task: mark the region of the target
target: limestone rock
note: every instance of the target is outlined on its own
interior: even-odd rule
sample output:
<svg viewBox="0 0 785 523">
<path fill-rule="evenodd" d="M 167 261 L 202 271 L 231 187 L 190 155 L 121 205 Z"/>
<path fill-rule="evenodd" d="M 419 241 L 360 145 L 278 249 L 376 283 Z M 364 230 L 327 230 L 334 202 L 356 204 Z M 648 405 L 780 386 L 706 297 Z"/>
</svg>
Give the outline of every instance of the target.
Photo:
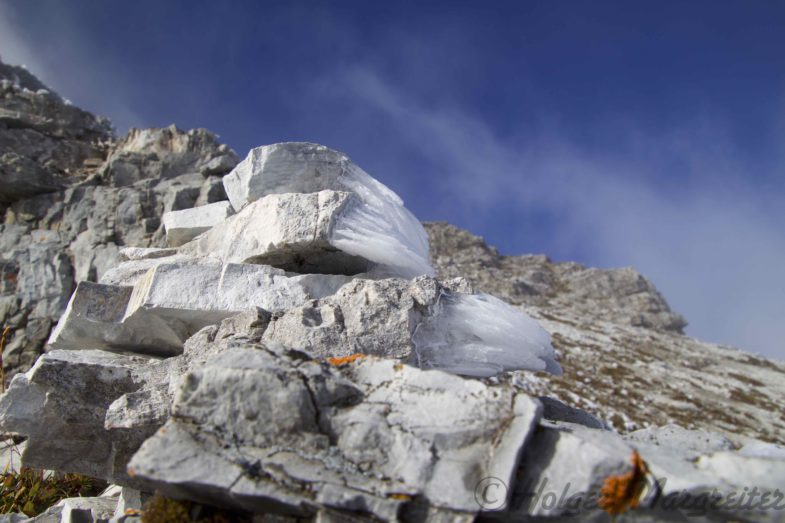
<svg viewBox="0 0 785 523">
<path fill-rule="evenodd" d="M 233 262 L 265 264 L 300 273 L 354 274 L 367 271 L 370 265 L 369 260 L 339 250 L 330 243 L 333 229 L 340 214 L 346 210 L 352 198 L 352 194 L 329 191 L 305 194 L 275 194 L 257 201 L 182 248 L 182 252 L 190 255 L 215 256 L 225 262 Z"/>
<path fill-rule="evenodd" d="M 175 400 L 170 421 L 140 449 L 128 466 L 135 478 L 170 495 L 195 497 L 245 510 L 281 512 L 296 515 L 312 514 L 321 504 L 344 510 L 362 510 L 390 521 L 407 499 L 423 496 L 436 508 L 472 513 L 479 509 L 473 499 L 473 485 L 487 474 L 509 479 L 513 471 L 511 466 L 539 416 L 539 404 L 507 387 L 493 387 L 434 371 L 422 371 L 387 360 L 369 360 L 341 370 L 331 369 L 291 352 L 246 346 L 225 351 L 203 368 L 188 373 Z"/>
<path fill-rule="evenodd" d="M 356 202 L 336 223 L 330 243 L 344 252 L 362 257 L 390 270 L 389 274 L 407 277 L 434 274 L 428 262 L 428 239 L 423 227 L 404 206 L 402 200 L 392 191 L 358 167 L 344 154 L 317 144 L 290 142 L 255 148 L 223 181 L 227 194 L 235 209 L 239 210 L 251 203 L 266 196 L 285 193 L 315 193 L 327 190 L 352 193 Z"/>
<path fill-rule="evenodd" d="M 321 300 L 308 302 L 299 307 L 274 315 L 263 337 L 264 341 L 302 350 L 316 357 L 338 357 L 361 353 L 408 360 L 414 356 L 412 336 L 417 326 L 428 313 L 428 308 L 435 303 L 437 296 L 434 292 L 422 302 L 416 301 L 417 289 L 432 284 L 433 280 L 425 278 L 410 282 L 399 279 L 370 280 L 366 279 L 355 279 L 339 289 L 335 295 Z"/>
<path fill-rule="evenodd" d="M 168 246 L 176 247 L 184 244 L 223 221 L 232 214 L 233 210 L 229 202 L 223 201 L 198 207 L 165 213 L 163 217 L 163 221 L 166 232 Z"/>
<path fill-rule="evenodd" d="M 165 356 L 178 355 L 182 346 L 182 338 L 186 333 L 184 326 L 172 325 L 156 315 L 149 315 L 127 319 L 125 316 L 133 291 L 132 287 L 114 286 L 82 282 L 78 286 L 72 297 L 64 314 L 50 336 L 49 347 L 55 350 L 82 350 L 107 349 Z"/>
<path fill-rule="evenodd" d="M 514 489 L 508 511 L 518 517 L 535 515 L 554 517 L 573 516 L 583 511 L 583 501 L 596 500 L 602 486 L 607 477 L 625 472 L 629 467 L 629 460 L 632 450 L 619 436 L 608 432 L 565 423 L 542 424 L 531 444 L 527 446 L 519 466 L 521 475 Z M 555 502 L 560 498 L 573 501 L 578 506 Z M 550 493 L 549 497 L 556 496 L 553 500 L 543 498 L 542 493 Z"/>
<path fill-rule="evenodd" d="M 42 83 L 25 69 L 5 64 L 0 61 L 0 178 L 3 184 L 0 201 L 9 202 L 43 192 L 58 190 L 72 175 L 82 179 L 89 169 L 85 164 L 91 162 L 102 162 L 105 157 L 106 143 L 114 137 L 107 119 L 95 116 L 68 103 Z M 14 172 L 21 178 L 13 182 Z"/>
<path fill-rule="evenodd" d="M 79 281 L 97 281 L 122 258 L 119 253 L 124 246 L 165 247 L 165 235 L 161 220 L 163 213 L 227 200 L 220 178 L 238 162 L 235 153 L 205 129 L 183 132 L 173 127 L 165 129 L 134 130 L 117 143 L 107 120 L 70 105 L 23 68 L 0 64 L 0 210 L 6 224 L 0 226 L 0 262 L 7 277 L 0 288 L 0 322 L 12 328 L 5 364 L 7 376 L 29 367 L 42 350 L 50 329 L 65 310 L 68 295 Z"/>
<path fill-rule="evenodd" d="M 160 129 L 131 129 L 126 137 L 121 140 L 113 150 L 99 172 L 101 177 L 115 186 L 127 186 L 148 178 L 161 179 L 168 179 L 187 173 L 197 173 L 204 176 L 226 174 L 237 161 L 236 155 L 228 147 L 219 145 L 215 135 L 203 129 L 197 129 L 184 132 L 173 126 Z"/>
<path fill-rule="evenodd" d="M 284 271 L 263 265 L 229 264 L 225 265 L 173 262 L 156 257 L 143 259 L 153 265 L 130 286 L 99 284 L 81 282 L 72 297 L 64 314 L 50 337 L 49 344 L 52 349 L 97 349 L 126 351 L 163 356 L 179 355 L 186 339 L 205 326 L 219 323 L 224 319 L 246 310 L 260 308 L 271 311 L 286 310 L 335 293 L 349 278 L 339 275 L 303 275 L 287 276 Z"/>
<path fill-rule="evenodd" d="M 785 364 L 729 347 L 703 342 L 681 334 L 677 326 L 684 323 L 651 284 L 634 270 L 592 270 L 573 263 L 554 263 L 544 256 L 503 256 L 478 237 L 445 223 L 425 224 L 430 236 L 432 260 L 441 280 L 464 275 L 475 291 L 489 293 L 519 307 L 538 321 L 552 336 L 552 342 L 564 370 L 564 376 L 521 373 L 514 378 L 524 391 L 536 396 L 548 396 L 589 412 L 621 433 L 675 423 L 689 429 L 703 429 L 732 438 L 743 436 L 785 444 L 785 416 L 770 414 L 780 410 L 777 398 L 785 397 Z"/>
<path fill-rule="evenodd" d="M 64 183 L 52 174 L 44 169 L 38 164 L 26 157 L 13 153 L 5 153 L 0 158 L 0 184 L 2 188 L 0 195 L 0 202 L 12 202 L 22 198 L 44 193 L 55 192 L 64 188 Z"/>
<path fill-rule="evenodd" d="M 727 438 L 719 434 L 704 430 L 689 430 L 674 424 L 661 427 L 653 427 L 632 432 L 624 437 L 631 445 L 663 447 L 666 451 L 678 453 L 692 459 L 705 454 L 733 449 L 733 443 Z"/>
<path fill-rule="evenodd" d="M 610 321 L 614 323 L 677 332 L 681 332 L 687 321 L 673 311 L 652 283 L 631 268 L 603 270 L 585 267 L 575 263 L 555 263 L 541 255 L 503 256 L 495 249 L 486 245 L 483 239 L 446 223 L 426 223 L 431 245 L 431 259 L 441 278 L 464 276 L 480 291 L 487 292 L 512 303 L 541 307 L 551 307 L 578 312 L 587 320 Z"/>
<path fill-rule="evenodd" d="M 411 281 L 391 278 L 379 280 L 357 278 L 343 286 L 333 295 L 274 315 L 263 337 L 265 341 L 303 350 L 317 357 L 340 357 L 360 353 L 400 359 L 423 368 L 434 368 L 465 375 L 492 376 L 508 368 L 562 372 L 555 360 L 548 335 L 523 314 L 506 304 L 487 296 L 450 293 L 433 278 L 421 277 Z"/>
<path fill-rule="evenodd" d="M 60 523 L 108 523 L 113 516 L 117 505 L 117 500 L 112 498 L 102 497 L 78 497 L 76 498 L 68 498 L 61 501 L 57 504 L 62 508 Z"/>
<path fill-rule="evenodd" d="M 127 434 L 106 432 L 103 428 L 106 410 L 114 399 L 138 389 L 144 381 L 142 375 L 150 360 L 98 351 L 53 351 L 42 356 L 28 373 L 15 376 L 8 390 L 0 399 L 0 429 L 6 432 L 23 435 L 28 438 L 22 459 L 25 466 L 79 473 L 116 482 L 128 482 L 125 467 L 129 457 L 128 451 L 134 451 L 140 442 L 130 448 Z"/>
</svg>

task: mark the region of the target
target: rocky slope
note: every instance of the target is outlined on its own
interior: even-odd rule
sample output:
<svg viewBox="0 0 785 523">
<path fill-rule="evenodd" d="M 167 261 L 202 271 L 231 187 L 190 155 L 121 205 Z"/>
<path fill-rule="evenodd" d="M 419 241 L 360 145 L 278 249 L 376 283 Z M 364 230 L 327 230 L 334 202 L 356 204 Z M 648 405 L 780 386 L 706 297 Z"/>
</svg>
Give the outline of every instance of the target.
<svg viewBox="0 0 785 523">
<path fill-rule="evenodd" d="M 119 497 L 69 501 L 51 509 L 47 521 L 135 521 L 124 509 L 136 509 L 152 490 L 241 511 L 282 514 L 286 521 L 505 521 L 554 520 L 578 513 L 580 520 L 607 521 L 610 513 L 641 507 L 621 517 L 626 521 L 681 521 L 689 511 L 671 500 L 694 503 L 713 491 L 723 500 L 749 486 L 771 493 L 785 481 L 785 448 L 766 442 L 783 443 L 784 365 L 682 335 L 685 322 L 645 278 L 631 269 L 598 270 L 536 256 L 502 256 L 476 236 L 446 224 L 426 224 L 427 234 L 394 194 L 338 152 L 312 144 L 279 144 L 254 150 L 243 163 L 209 131 L 168 129 L 133 130 L 117 141 L 105 121 L 72 107 L 22 69 L 1 65 L 3 97 L 0 106 L 0 204 L 5 215 L 0 234 L 0 323 L 11 328 L 3 362 L 14 381 L 0 400 L 0 430 L 26 438 L 23 462 L 30 466 L 91 475 L 118 484 Z M 703 520 L 778 521 L 785 506 L 762 509 L 759 505 L 701 507 Z M 551 504 L 536 491 L 547 484 L 550 492 L 594 500 L 603 487 L 605 511 Z M 558 357 L 541 328 L 519 311 L 483 291 L 521 308 L 549 331 Z"/>
<path fill-rule="evenodd" d="M 9 378 L 18 369 L 28 368 L 36 359 L 78 281 L 94 281 L 119 260 L 119 249 L 124 245 L 165 246 L 161 217 L 163 213 L 227 199 L 220 179 L 238 163 L 237 155 L 203 128 L 184 132 L 173 126 L 162 129 L 131 130 L 126 137 L 116 140 L 107 121 L 70 105 L 24 69 L 0 63 L 0 212 L 4 217 L 0 226 L 0 324 L 11 329 L 3 356 Z"/>
<path fill-rule="evenodd" d="M 445 223 L 425 224 L 431 240 L 431 257 L 441 279 L 463 275 L 479 290 L 493 294 L 521 307 L 539 320 L 551 334 L 564 371 L 564 376 L 518 375 L 525 388 L 538 395 L 556 396 L 566 402 L 594 413 L 622 432 L 670 423 L 785 443 L 785 364 L 719 345 L 702 342 L 682 334 L 685 320 L 673 312 L 651 283 L 632 268 L 605 270 L 584 267 L 574 263 L 554 263 L 544 256 L 503 256 L 478 237 Z"/>
</svg>

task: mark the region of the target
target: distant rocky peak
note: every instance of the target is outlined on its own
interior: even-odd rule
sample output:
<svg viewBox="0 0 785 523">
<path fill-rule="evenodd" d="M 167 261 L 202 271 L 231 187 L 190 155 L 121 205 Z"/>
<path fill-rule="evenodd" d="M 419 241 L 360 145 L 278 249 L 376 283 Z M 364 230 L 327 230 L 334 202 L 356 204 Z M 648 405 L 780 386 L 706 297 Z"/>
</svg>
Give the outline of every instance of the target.
<svg viewBox="0 0 785 523">
<path fill-rule="evenodd" d="M 500 297 L 514 304 L 574 310 L 587 318 L 625 325 L 682 333 L 687 323 L 682 316 L 672 311 L 666 300 L 651 282 L 633 268 L 605 269 L 589 268 L 574 262 L 553 263 L 547 256 L 535 255 L 505 256 L 486 244 L 482 238 L 447 223 L 426 223 L 425 227 L 430 237 L 431 260 L 440 278 L 464 276 L 478 289 Z"/>
</svg>

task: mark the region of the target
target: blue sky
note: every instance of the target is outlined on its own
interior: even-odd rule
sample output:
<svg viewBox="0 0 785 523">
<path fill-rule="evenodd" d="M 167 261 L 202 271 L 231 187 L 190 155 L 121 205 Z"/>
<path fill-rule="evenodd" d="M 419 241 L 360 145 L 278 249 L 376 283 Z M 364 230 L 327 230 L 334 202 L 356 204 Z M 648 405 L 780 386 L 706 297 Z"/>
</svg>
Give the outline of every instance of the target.
<svg viewBox="0 0 785 523">
<path fill-rule="evenodd" d="M 318 142 L 345 151 L 362 167 L 398 192 L 421 220 L 445 220 L 479 234 L 506 254 L 539 253 L 601 267 L 634 266 L 655 282 L 674 308 L 688 317 L 690 335 L 785 359 L 785 22 L 785 2 L 715 2 L 332 2 L 81 1 L 0 0 L 0 54 L 6 62 L 22 63 L 75 104 L 111 118 L 121 133 L 131 126 L 207 127 L 243 156 L 252 146 L 295 139 Z"/>
</svg>

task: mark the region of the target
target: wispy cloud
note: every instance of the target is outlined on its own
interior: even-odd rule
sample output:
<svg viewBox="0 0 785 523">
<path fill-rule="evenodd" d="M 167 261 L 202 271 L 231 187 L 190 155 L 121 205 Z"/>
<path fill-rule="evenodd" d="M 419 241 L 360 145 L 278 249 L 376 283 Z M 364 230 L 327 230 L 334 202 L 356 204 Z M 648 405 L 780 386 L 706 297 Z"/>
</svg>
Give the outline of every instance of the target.
<svg viewBox="0 0 785 523">
<path fill-rule="evenodd" d="M 589 150 L 559 135 L 557 126 L 545 126 L 528 135 L 528 140 L 497 136 L 489 125 L 455 107 L 431 108 L 397 90 L 370 67 L 339 70 L 319 85 L 331 87 L 330 96 L 344 97 L 368 106 L 376 121 L 368 125 L 387 126 L 419 154 L 427 157 L 447 177 L 439 182 L 452 205 L 479 209 L 504 204 L 557 215 L 553 235 L 544 242 L 550 252 L 565 252 L 580 246 L 591 262 L 606 266 L 633 265 L 654 281 L 676 309 L 690 320 L 689 333 L 701 338 L 734 345 L 781 359 L 785 357 L 785 273 L 784 194 L 778 190 L 761 190 L 745 183 L 746 168 L 721 122 L 709 117 L 660 135 L 630 121 L 615 132 L 623 138 L 614 150 Z"/>
<path fill-rule="evenodd" d="M 73 101 L 76 105 L 110 118 L 120 133 L 125 132 L 130 126 L 141 127 L 144 121 L 133 108 L 125 89 L 130 87 L 117 82 L 118 75 L 105 62 L 91 61 L 89 49 L 94 49 L 96 45 L 72 18 L 72 14 L 65 4 L 47 4 L 47 9 L 57 10 L 56 16 L 49 12 L 52 19 L 58 20 L 57 33 L 53 35 L 42 29 L 26 33 L 22 28 L 35 24 L 29 20 L 24 20 L 11 4 L 0 3 L 0 55 L 5 63 L 24 66 L 46 84 L 65 98 Z"/>
</svg>

